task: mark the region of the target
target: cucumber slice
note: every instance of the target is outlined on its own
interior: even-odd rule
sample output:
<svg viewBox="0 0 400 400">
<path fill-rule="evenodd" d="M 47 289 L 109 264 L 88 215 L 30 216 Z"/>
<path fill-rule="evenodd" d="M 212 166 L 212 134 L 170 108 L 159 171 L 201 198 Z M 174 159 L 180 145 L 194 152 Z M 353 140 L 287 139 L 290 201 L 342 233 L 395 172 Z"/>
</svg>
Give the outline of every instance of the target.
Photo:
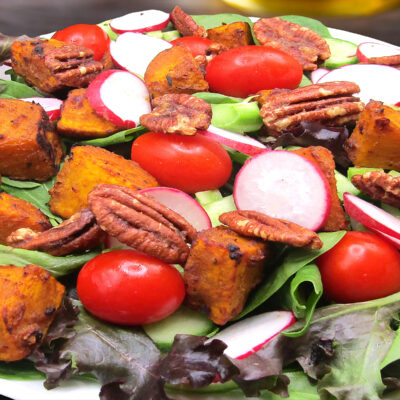
<svg viewBox="0 0 400 400">
<path fill-rule="evenodd" d="M 331 57 L 324 62 L 324 63 L 320 65 L 321 68 L 334 69 L 344 65 L 353 64 L 358 63 L 358 58 L 356 57 L 357 45 L 351 42 L 346 41 L 341 39 L 331 38 L 325 38 L 330 48 L 331 53 Z"/>
<path fill-rule="evenodd" d="M 222 199 L 223 197 L 220 191 L 216 189 L 214 190 L 209 190 L 200 192 L 196 192 L 195 195 L 196 200 L 204 207 L 205 205 Z"/>
<path fill-rule="evenodd" d="M 205 336 L 214 331 L 216 327 L 214 323 L 203 314 L 197 311 L 195 311 L 185 306 L 181 306 L 177 311 L 165 319 L 154 323 L 142 326 L 146 333 L 154 342 L 161 351 L 166 352 L 171 348 L 176 334 L 189 334 L 201 336 Z"/>
<path fill-rule="evenodd" d="M 213 227 L 220 225 L 219 218 L 220 215 L 226 212 L 232 211 L 236 210 L 236 206 L 232 195 L 221 198 L 223 199 L 205 205 L 204 208 L 209 216 Z"/>
</svg>

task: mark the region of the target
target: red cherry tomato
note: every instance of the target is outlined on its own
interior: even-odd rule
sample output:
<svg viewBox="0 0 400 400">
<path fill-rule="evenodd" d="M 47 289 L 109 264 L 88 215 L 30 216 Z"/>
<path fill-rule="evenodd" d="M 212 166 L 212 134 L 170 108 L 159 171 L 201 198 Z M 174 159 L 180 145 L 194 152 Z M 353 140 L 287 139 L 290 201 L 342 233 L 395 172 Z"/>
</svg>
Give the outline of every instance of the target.
<svg viewBox="0 0 400 400">
<path fill-rule="evenodd" d="M 200 37 L 190 36 L 186 36 L 174 40 L 170 42 L 173 46 L 182 45 L 190 50 L 194 58 L 195 56 L 202 55 L 206 55 L 206 52 L 210 45 L 214 43 L 214 42 L 206 38 Z"/>
<path fill-rule="evenodd" d="M 208 64 L 206 70 L 206 79 L 209 84 L 211 91 L 230 96 L 242 97 L 246 97 L 264 89 L 284 88 L 291 89 L 297 88 L 301 81 L 303 73 L 301 65 L 290 55 L 280 50 L 266 46 L 244 46 L 231 49 L 221 53 L 212 59 Z"/>
<path fill-rule="evenodd" d="M 394 246 L 372 233 L 352 231 L 346 233 L 344 237 L 338 244 L 318 258 L 316 262 L 320 270 L 325 296 L 336 302 L 350 302 L 365 301 L 387 296 L 400 291 L 400 254 Z"/>
<path fill-rule="evenodd" d="M 100 61 L 104 54 L 104 53 L 109 47 L 110 40 L 107 34 L 97 25 L 77 24 L 68 27 L 55 33 L 51 38 L 71 44 L 80 45 L 92 49 L 94 52 L 94 60 Z"/>
<path fill-rule="evenodd" d="M 140 166 L 154 176 L 161 185 L 176 188 L 188 193 L 193 193 L 206 190 L 217 189 L 224 185 L 231 175 L 232 163 L 227 151 L 218 143 L 206 137 L 198 135 L 188 136 L 177 134 L 167 134 L 150 132 L 143 135 L 134 141 L 131 154 L 132 160 L 138 162 Z"/>
<path fill-rule="evenodd" d="M 99 318 L 114 323 L 128 325 L 140 325 L 155 322 L 168 316 L 179 307 L 185 296 L 185 291 L 183 278 L 175 268 L 155 258 L 133 250 L 117 250 L 101 254 L 86 263 L 78 275 L 77 286 L 78 295 L 85 308 Z"/>
</svg>

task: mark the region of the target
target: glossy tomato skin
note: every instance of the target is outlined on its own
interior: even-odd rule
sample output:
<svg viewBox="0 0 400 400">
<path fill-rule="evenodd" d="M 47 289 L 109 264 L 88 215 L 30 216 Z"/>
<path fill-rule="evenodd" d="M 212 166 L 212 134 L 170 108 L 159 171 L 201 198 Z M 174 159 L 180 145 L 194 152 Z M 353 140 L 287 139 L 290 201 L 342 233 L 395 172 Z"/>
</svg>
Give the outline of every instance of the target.
<svg viewBox="0 0 400 400">
<path fill-rule="evenodd" d="M 68 27 L 55 33 L 52 38 L 61 41 L 71 44 L 80 45 L 92 49 L 94 52 L 94 60 L 100 61 L 104 55 L 105 51 L 109 49 L 110 40 L 107 34 L 97 25 L 77 24 Z"/>
<path fill-rule="evenodd" d="M 174 40 L 170 42 L 173 46 L 181 45 L 189 49 L 194 58 L 199 55 L 206 55 L 206 52 L 211 44 L 215 43 L 209 39 L 201 37 L 189 36 L 185 36 Z"/>
<path fill-rule="evenodd" d="M 183 278 L 175 268 L 155 258 L 133 250 L 117 250 L 101 254 L 89 261 L 81 270 L 78 276 L 77 285 L 78 296 L 86 309 L 99 318 L 109 322 L 126 325 L 140 325 L 155 322 L 168 316 L 179 307 L 185 296 L 185 290 Z"/>
<path fill-rule="evenodd" d="M 346 233 L 344 237 L 338 244 L 318 258 L 316 262 L 320 270 L 325 296 L 329 299 L 341 303 L 347 303 L 371 300 L 387 296 L 400 291 L 400 254 L 394 246 L 372 233 L 352 231 Z"/>
<path fill-rule="evenodd" d="M 218 143 L 206 137 L 200 135 L 188 136 L 177 134 L 168 134 L 149 132 L 136 139 L 133 144 L 131 154 L 132 160 L 138 162 L 140 166 L 156 178 L 160 185 L 176 188 L 188 193 L 193 193 L 206 190 L 217 189 L 224 185 L 229 178 L 232 170 L 232 162 L 226 150 Z"/>
<path fill-rule="evenodd" d="M 206 79 L 209 84 L 211 91 L 230 96 L 241 97 L 246 97 L 265 89 L 283 88 L 292 89 L 297 88 L 301 81 L 303 73 L 301 65 L 291 56 L 283 51 L 266 46 L 258 46 L 250 45 L 231 49 L 221 53 L 212 59 L 208 64 L 206 70 Z"/>
</svg>

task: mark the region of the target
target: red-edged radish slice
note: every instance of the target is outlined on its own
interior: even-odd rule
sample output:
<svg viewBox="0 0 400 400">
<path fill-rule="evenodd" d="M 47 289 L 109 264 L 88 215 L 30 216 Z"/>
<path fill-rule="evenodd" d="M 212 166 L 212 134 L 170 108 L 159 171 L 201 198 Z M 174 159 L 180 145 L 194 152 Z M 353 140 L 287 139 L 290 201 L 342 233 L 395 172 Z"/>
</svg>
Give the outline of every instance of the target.
<svg viewBox="0 0 400 400">
<path fill-rule="evenodd" d="M 211 221 L 207 213 L 201 205 L 197 201 L 187 194 L 177 189 L 166 187 L 155 187 L 153 188 L 142 189 L 140 192 L 152 197 L 159 202 L 182 216 L 198 231 L 211 228 Z"/>
<path fill-rule="evenodd" d="M 117 70 L 109 70 L 101 73 L 91 82 L 87 90 L 87 97 L 92 107 L 98 115 L 123 128 L 131 128 L 139 124 L 139 119 L 141 115 L 151 112 L 150 96 L 147 87 L 141 78 L 129 72 Z"/>
<path fill-rule="evenodd" d="M 268 150 L 265 145 L 253 138 L 229 131 L 210 125 L 206 131 L 198 131 L 198 134 L 208 137 L 216 141 L 221 144 L 243 153 L 247 155 L 253 156 L 261 153 Z"/>
<path fill-rule="evenodd" d="M 380 236 L 384 239 L 392 243 L 396 248 L 400 249 L 400 239 L 396 239 L 395 237 L 388 235 L 376 230 L 373 230 L 373 232 Z"/>
<path fill-rule="evenodd" d="M 55 98 L 30 97 L 32 98 L 21 98 L 20 100 L 37 103 L 37 104 L 41 105 L 48 115 L 51 122 L 57 120 L 60 115 L 61 109 L 61 107 L 63 103 L 63 101 L 56 98 Z"/>
<path fill-rule="evenodd" d="M 312 230 L 316 231 L 324 224 L 331 210 L 332 200 L 328 181 L 319 168 L 308 160 L 296 154 L 286 151 L 268 151 L 248 159 L 237 175 L 234 184 L 234 200 L 238 210 L 252 210 L 261 212 L 272 217 L 278 218 L 293 222 Z"/>
<path fill-rule="evenodd" d="M 354 82 L 360 86 L 360 92 L 358 95 L 363 102 L 367 103 L 371 100 L 382 101 L 389 104 L 394 104 L 398 102 L 400 95 L 400 70 L 390 66 L 370 64 L 354 64 L 352 65 L 347 65 L 331 71 L 319 79 L 317 83 L 322 83 L 334 81 L 349 81 Z"/>
<path fill-rule="evenodd" d="M 110 21 L 110 26 L 113 31 L 119 34 L 127 32 L 134 32 L 141 33 L 155 31 L 164 29 L 168 25 L 170 18 L 170 14 L 159 10 L 148 10 L 130 13 L 121 17 L 115 18 Z"/>
<path fill-rule="evenodd" d="M 5 80 L 9 81 L 11 80 L 11 76 L 5 73 L 6 71 L 11 70 L 11 66 L 4 64 L 2 65 L 0 65 L 0 78 L 1 80 Z"/>
<path fill-rule="evenodd" d="M 369 62 L 370 58 L 388 57 L 393 56 L 400 55 L 400 48 L 398 47 L 387 44 L 372 42 L 365 42 L 360 44 L 359 44 L 356 55 L 360 62 Z"/>
<path fill-rule="evenodd" d="M 319 68 L 315 70 L 311 73 L 311 80 L 313 84 L 316 84 L 320 78 L 325 75 L 329 72 L 331 71 L 325 68 Z"/>
<path fill-rule="evenodd" d="M 378 231 L 385 235 L 392 236 L 395 240 L 400 240 L 400 220 L 389 213 L 376 206 L 349 193 L 344 193 L 344 206 L 346 211 L 349 216 L 365 226 L 367 228 L 373 231 Z"/>
<path fill-rule="evenodd" d="M 146 69 L 155 56 L 161 52 L 172 47 L 170 43 L 165 40 L 159 38 L 137 33 L 128 32 L 120 35 L 115 41 L 111 41 L 110 46 L 110 53 L 115 64 L 123 69 L 139 75 L 144 76 Z"/>
<path fill-rule="evenodd" d="M 294 314 L 290 311 L 275 311 L 261 314 L 242 320 L 224 329 L 209 340 L 220 339 L 228 346 L 223 353 L 229 357 L 235 359 L 242 359 L 247 357 L 260 349 L 269 341 L 281 332 L 296 322 Z"/>
</svg>

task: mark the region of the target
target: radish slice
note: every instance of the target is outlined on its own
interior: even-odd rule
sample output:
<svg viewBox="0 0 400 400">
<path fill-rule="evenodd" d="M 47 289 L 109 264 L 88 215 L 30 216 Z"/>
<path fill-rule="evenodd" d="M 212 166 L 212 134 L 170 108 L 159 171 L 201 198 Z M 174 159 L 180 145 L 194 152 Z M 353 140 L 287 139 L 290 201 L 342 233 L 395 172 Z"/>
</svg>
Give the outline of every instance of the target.
<svg viewBox="0 0 400 400">
<path fill-rule="evenodd" d="M 360 62 L 368 62 L 372 58 L 386 57 L 391 56 L 400 55 L 400 48 L 392 45 L 373 42 L 366 42 L 359 44 L 356 55 Z"/>
<path fill-rule="evenodd" d="M 98 115 L 123 128 L 131 128 L 139 124 L 139 119 L 141 115 L 151 112 L 150 96 L 147 88 L 144 82 L 137 76 L 126 71 L 114 70 L 109 70 L 101 73 L 91 82 L 87 90 L 87 97 L 92 107 Z"/>
<path fill-rule="evenodd" d="M 380 236 L 384 239 L 392 243 L 396 248 L 400 249 L 400 240 L 395 238 L 392 236 L 388 235 L 376 230 L 373 230 L 373 232 Z"/>
<path fill-rule="evenodd" d="M 11 70 L 11 67 L 5 64 L 1 65 L 0 66 L 0 78 L 1 80 L 5 80 L 10 81 L 12 77 L 4 72 Z"/>
<path fill-rule="evenodd" d="M 171 48 L 173 46 L 168 42 L 159 38 L 137 33 L 128 32 L 120 35 L 116 40 L 110 43 L 110 53 L 115 64 L 123 69 L 142 76 L 144 75 L 148 66 L 155 56 L 164 50 Z"/>
<path fill-rule="evenodd" d="M 63 103 L 63 101 L 56 98 L 46 98 L 36 97 L 32 97 L 30 98 L 21 98 L 20 100 L 37 103 L 37 104 L 41 105 L 48 115 L 51 122 L 57 120 L 60 115 L 61 109 L 61 107 Z"/>
<path fill-rule="evenodd" d="M 390 236 L 397 240 L 400 240 L 400 220 L 387 212 L 360 198 L 349 193 L 345 193 L 343 197 L 344 199 L 344 206 L 346 211 L 349 216 L 362 224 L 369 229 L 373 231 L 382 233 L 384 235 Z"/>
<path fill-rule="evenodd" d="M 316 231 L 324 224 L 331 210 L 332 200 L 328 182 L 320 169 L 305 158 L 287 151 L 268 151 L 260 154 L 247 161 L 237 174 L 234 184 L 234 200 L 238 210 L 254 210 L 273 217 L 293 222 L 312 230 Z"/>
<path fill-rule="evenodd" d="M 261 153 L 268 150 L 265 145 L 253 138 L 229 131 L 210 125 L 206 131 L 198 131 L 198 134 L 208 137 L 216 141 L 221 144 L 229 147 L 233 149 L 241 152 L 247 155 L 253 156 Z"/>
<path fill-rule="evenodd" d="M 313 84 L 316 84 L 320 78 L 325 75 L 329 72 L 330 72 L 328 69 L 324 68 L 319 68 L 315 70 L 311 73 L 311 80 Z"/>
<path fill-rule="evenodd" d="M 167 26 L 170 19 L 170 14 L 159 10 L 152 10 L 143 11 L 130 13 L 121 17 L 115 18 L 110 21 L 110 26 L 113 31 L 119 34 L 127 32 L 134 32 L 141 33 L 154 31 L 163 29 Z"/>
<path fill-rule="evenodd" d="M 198 231 L 211 228 L 211 221 L 207 213 L 201 205 L 197 201 L 187 194 L 177 189 L 166 187 L 155 187 L 140 190 L 140 193 L 144 193 L 152 197 L 159 202 L 182 216 Z"/>
<path fill-rule="evenodd" d="M 223 341 L 227 346 L 224 353 L 227 356 L 234 359 L 243 359 L 262 348 L 262 346 L 288 327 L 296 322 L 294 314 L 290 311 L 277 311 L 273 312 L 269 312 L 254 316 L 240 321 L 224 329 L 209 340 L 218 339 Z"/>
<path fill-rule="evenodd" d="M 396 68 L 384 65 L 368 64 L 354 64 L 344 66 L 330 72 L 320 78 L 317 83 L 322 83 L 336 81 L 349 81 L 354 82 L 359 85 L 360 89 L 359 97 L 363 102 L 367 103 L 371 100 L 382 101 L 389 104 L 396 104 L 399 100 L 400 94 L 400 70 Z"/>
</svg>

